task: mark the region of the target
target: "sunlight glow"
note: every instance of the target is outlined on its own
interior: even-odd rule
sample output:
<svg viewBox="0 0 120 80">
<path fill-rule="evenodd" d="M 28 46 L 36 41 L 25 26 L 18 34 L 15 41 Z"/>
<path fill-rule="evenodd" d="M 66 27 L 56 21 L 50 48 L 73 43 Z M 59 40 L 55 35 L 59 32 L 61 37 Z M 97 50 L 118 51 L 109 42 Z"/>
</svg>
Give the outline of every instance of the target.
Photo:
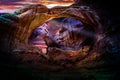
<svg viewBox="0 0 120 80">
<path fill-rule="evenodd" d="M 52 8 L 56 6 L 68 6 L 72 4 L 74 2 L 70 0 L 65 1 L 67 0 L 63 0 L 59 1 L 55 0 L 49 1 L 47 0 L 43 1 L 45 2 L 36 0 L 32 1 L 28 0 L 24 0 L 22 1 L 16 1 L 14 2 L 10 1 L 6 4 L 4 4 L 5 1 L 2 1 L 0 4 L 0 13 L 12 13 L 17 9 L 18 9 L 27 5 L 34 4 L 41 4 L 47 6 L 48 8 Z M 2 3 L 2 2 L 3 2 L 4 3 Z"/>
<path fill-rule="evenodd" d="M 70 6 L 72 4 L 50 4 L 45 6 L 49 7 L 47 8 L 52 8 L 56 6 Z"/>
</svg>

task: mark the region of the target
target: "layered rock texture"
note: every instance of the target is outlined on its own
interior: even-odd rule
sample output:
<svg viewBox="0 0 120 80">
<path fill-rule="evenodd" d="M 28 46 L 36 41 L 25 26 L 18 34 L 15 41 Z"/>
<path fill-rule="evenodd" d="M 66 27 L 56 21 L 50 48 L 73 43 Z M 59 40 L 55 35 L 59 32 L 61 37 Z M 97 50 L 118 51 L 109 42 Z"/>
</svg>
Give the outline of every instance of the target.
<svg viewBox="0 0 120 80">
<path fill-rule="evenodd" d="M 57 6 L 50 9 L 43 5 L 29 5 L 17 10 L 12 14 L 0 14 L 0 52 L 8 53 L 12 54 L 21 59 L 21 62 L 27 62 L 31 64 L 34 64 L 35 67 L 40 68 L 45 68 L 53 70 L 62 69 L 65 67 L 74 67 L 72 66 L 79 67 L 94 67 L 103 65 L 105 62 L 103 59 L 100 63 L 99 61 L 104 54 L 105 54 L 107 50 L 109 45 L 114 46 L 115 42 L 114 40 L 113 43 L 107 43 L 107 41 L 112 41 L 111 37 L 106 38 L 106 37 L 103 30 L 103 24 L 101 24 L 100 20 L 101 20 L 94 10 L 90 9 L 90 7 L 81 5 L 79 2 L 67 7 L 65 7 Z M 81 30 L 79 34 L 72 33 L 72 30 L 71 33 L 67 27 L 67 31 L 68 30 L 71 37 L 64 42 L 64 47 L 72 45 L 71 42 L 72 42 L 73 38 L 76 37 L 76 41 L 72 44 L 76 44 L 78 38 L 78 42 L 81 41 L 86 42 L 78 46 L 82 48 L 74 49 L 67 49 L 60 46 L 58 42 L 54 42 L 57 40 L 51 40 L 50 42 L 50 37 L 45 37 L 45 41 L 48 46 L 47 54 L 42 54 L 41 49 L 36 47 L 29 44 L 29 39 L 34 30 L 41 25 L 47 21 L 56 18 L 61 18 L 61 17 L 78 19 L 76 20 L 80 21 L 84 26 L 82 27 L 89 32 L 92 32 L 90 33 L 86 33 L 86 35 L 92 35 L 92 37 L 90 36 L 85 37 L 81 32 Z M 66 44 L 66 42 L 70 42 L 70 43 Z M 118 50 L 115 52 L 118 53 Z M 72 48 L 76 46 L 76 45 L 72 47 Z M 116 49 L 116 44 L 115 47 Z M 114 47 L 110 48 L 111 49 Z"/>
</svg>

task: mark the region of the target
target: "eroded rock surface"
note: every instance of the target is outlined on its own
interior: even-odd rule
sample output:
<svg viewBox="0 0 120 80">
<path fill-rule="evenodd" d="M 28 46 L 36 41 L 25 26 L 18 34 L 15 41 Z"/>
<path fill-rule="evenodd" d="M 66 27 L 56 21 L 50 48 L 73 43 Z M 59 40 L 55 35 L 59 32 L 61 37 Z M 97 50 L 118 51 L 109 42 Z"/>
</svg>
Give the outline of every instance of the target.
<svg viewBox="0 0 120 80">
<path fill-rule="evenodd" d="M 100 19 L 96 13 L 87 6 L 82 6 L 78 5 L 78 6 L 60 7 L 55 7 L 51 9 L 49 9 L 43 5 L 29 5 L 15 11 L 15 13 L 11 14 L 1 14 L 0 17 L 0 34 L 1 32 L 0 39 L 0 46 L 1 44 L 0 51 L 3 52 L 8 52 L 17 53 L 16 56 L 22 59 L 23 62 L 27 62 L 31 64 L 31 61 L 33 61 L 32 65 L 33 64 L 35 64 L 35 66 L 39 65 L 44 64 L 43 67 L 46 68 L 55 69 L 53 66 L 57 65 L 59 70 L 59 68 L 63 68 L 63 65 L 59 65 L 61 64 L 65 64 L 64 67 L 65 65 L 69 66 L 69 64 L 73 64 L 78 67 L 84 67 L 84 65 L 86 66 L 89 64 L 91 66 L 101 65 L 102 63 L 99 64 L 100 63 L 95 62 L 100 59 L 100 56 L 107 52 L 103 51 L 105 52 L 100 51 L 105 47 L 106 43 L 103 43 L 106 41 L 105 37 L 103 33 L 103 26 L 100 21 Z M 67 26 L 62 27 L 62 28 L 59 32 L 61 36 L 58 36 L 54 37 L 54 39 L 51 38 L 51 42 L 49 36 L 45 37 L 46 43 L 48 46 L 48 51 L 47 55 L 43 55 L 40 49 L 35 48 L 31 45 L 29 43 L 29 39 L 32 33 L 37 27 L 41 25 L 47 21 L 52 19 L 55 18 L 59 18 L 61 17 L 65 17 L 69 18 L 71 17 L 76 19 L 81 22 L 81 25 L 77 26 L 80 28 L 76 30 L 73 27 L 72 29 Z M 64 41 L 62 41 L 64 42 L 59 44 L 60 37 L 64 34 L 63 33 L 64 31 L 67 35 L 62 37 Z M 27 55 L 31 56 L 33 55 L 38 56 L 35 58 L 27 57 Z M 74 48 L 77 46 L 77 41 L 78 43 L 78 48 Z M 93 63 L 97 63 L 97 64 L 93 65 L 91 64 Z M 67 39 L 68 34 L 71 37 L 68 37 Z M 56 37 L 58 37 L 58 40 L 56 40 Z M 35 55 L 34 53 L 39 53 Z M 65 31 L 64 29 L 65 27 Z M 82 30 L 83 28 L 83 32 Z"/>
</svg>

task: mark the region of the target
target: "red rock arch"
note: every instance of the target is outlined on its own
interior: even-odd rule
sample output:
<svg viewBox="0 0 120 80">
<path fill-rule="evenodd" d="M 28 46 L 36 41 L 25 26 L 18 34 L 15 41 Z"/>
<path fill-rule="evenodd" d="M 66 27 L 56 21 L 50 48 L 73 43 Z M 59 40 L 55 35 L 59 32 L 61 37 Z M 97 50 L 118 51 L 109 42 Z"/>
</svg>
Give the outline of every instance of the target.
<svg viewBox="0 0 120 80">
<path fill-rule="evenodd" d="M 20 24 L 18 32 L 17 30 L 17 35 L 16 35 L 18 39 L 25 42 L 26 43 L 29 41 L 27 40 L 30 35 L 34 29 L 41 25 L 45 22 L 54 18 L 67 17 L 72 17 L 78 19 L 86 24 L 93 26 L 96 32 L 97 32 L 98 28 L 101 28 L 101 23 L 100 25 L 99 19 L 97 15 L 94 11 L 90 10 L 89 7 L 85 6 L 81 6 L 73 7 L 75 6 L 63 7 L 55 7 L 51 9 L 49 9 L 46 7 L 42 5 L 29 5 L 31 6 L 27 6 L 15 12 L 19 18 L 19 24 Z"/>
<path fill-rule="evenodd" d="M 66 7 L 60 7 L 60 6 L 49 9 L 46 7 L 42 5 L 29 5 L 15 11 L 14 14 L 17 19 L 16 23 L 14 18 L 14 22 L 9 22 L 10 25 L 13 25 L 8 27 L 14 27 L 15 29 L 14 31 L 10 30 L 10 31 L 14 33 L 9 34 L 5 34 L 9 36 L 10 36 L 11 40 L 10 38 L 9 42 L 4 42 L 8 44 L 6 47 L 10 48 L 12 51 L 13 52 L 17 53 L 22 50 L 24 50 L 24 52 L 28 52 L 29 54 L 29 50 L 31 53 L 30 49 L 31 45 L 28 44 L 28 39 L 32 33 L 34 29 L 41 25 L 47 21 L 55 18 L 66 17 L 72 17 L 77 19 L 81 21 L 87 25 L 89 25 L 89 27 L 93 27 L 93 28 L 95 32 L 95 34 L 102 34 L 102 26 L 99 20 L 99 18 L 97 14 L 92 10 L 89 7 L 85 6 L 79 6 L 73 5 Z M 95 52 L 94 51 L 91 55 L 81 62 L 77 64 L 78 66 L 82 64 L 84 64 L 84 62 L 89 61 L 95 59 L 98 55 L 99 57 L 99 54 Z M 35 49 L 37 48 L 32 48 L 33 52 L 34 50 Z M 6 26 L 4 24 L 2 28 Z M 10 19 L 12 18 L 8 17 L 6 18 L 10 18 Z M 9 43 L 13 43 L 12 45 Z M 23 55 L 22 58 L 24 58 Z M 7 37 L 6 39 L 8 39 Z M 35 51 L 37 51 L 36 49 Z"/>
</svg>

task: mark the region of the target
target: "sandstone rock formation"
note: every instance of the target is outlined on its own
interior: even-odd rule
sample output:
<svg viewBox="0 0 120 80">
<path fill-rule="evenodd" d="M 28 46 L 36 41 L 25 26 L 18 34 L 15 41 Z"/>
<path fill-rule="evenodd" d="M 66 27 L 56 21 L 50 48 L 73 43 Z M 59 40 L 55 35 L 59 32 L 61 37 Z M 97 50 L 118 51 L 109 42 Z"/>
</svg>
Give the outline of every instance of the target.
<svg viewBox="0 0 120 80">
<path fill-rule="evenodd" d="M 101 24 L 99 16 L 96 13 L 96 12 L 89 7 L 88 6 L 78 5 L 79 2 L 67 7 L 64 7 L 58 6 L 50 9 L 43 5 L 32 5 L 26 6 L 22 8 L 17 10 L 12 14 L 0 14 L 0 34 L 1 32 L 0 39 L 0 43 L 1 47 L 0 48 L 0 52 L 9 52 L 13 54 L 13 53 L 23 59 L 23 61 L 29 61 L 29 60 L 33 61 L 38 64 L 40 63 L 38 62 L 43 60 L 43 62 L 45 65 L 44 61 L 50 63 L 47 61 L 51 60 L 59 65 L 58 63 L 63 64 L 63 65 L 66 64 L 65 61 L 67 61 L 71 63 L 75 63 L 73 64 L 78 67 L 82 67 L 85 65 L 93 66 L 91 62 L 96 63 L 96 61 L 104 53 L 106 52 L 102 51 L 101 51 L 105 45 L 104 42 L 107 40 L 104 40 L 103 27 L 103 25 Z M 90 31 L 92 31 L 94 35 L 94 37 L 92 40 L 92 45 L 90 45 L 84 46 L 82 50 L 65 50 L 56 46 L 52 47 L 48 45 L 48 53 L 47 55 L 43 55 L 40 49 L 37 48 L 30 45 L 29 43 L 29 39 L 32 33 L 36 28 L 44 23 L 49 20 L 56 18 L 62 18 L 60 17 L 73 18 L 74 18 L 78 20 L 83 23 L 84 27 Z M 25 56 L 21 56 L 21 54 L 23 55 L 23 53 L 27 54 L 36 55 L 33 53 L 38 53 L 38 56 L 45 56 L 43 57 L 47 59 L 45 60 L 40 57 L 37 61 L 37 62 L 34 61 L 35 58 L 30 59 L 25 58 Z M 97 63 L 95 66 L 100 64 Z M 19 53 L 17 54 L 14 53 Z"/>
</svg>

